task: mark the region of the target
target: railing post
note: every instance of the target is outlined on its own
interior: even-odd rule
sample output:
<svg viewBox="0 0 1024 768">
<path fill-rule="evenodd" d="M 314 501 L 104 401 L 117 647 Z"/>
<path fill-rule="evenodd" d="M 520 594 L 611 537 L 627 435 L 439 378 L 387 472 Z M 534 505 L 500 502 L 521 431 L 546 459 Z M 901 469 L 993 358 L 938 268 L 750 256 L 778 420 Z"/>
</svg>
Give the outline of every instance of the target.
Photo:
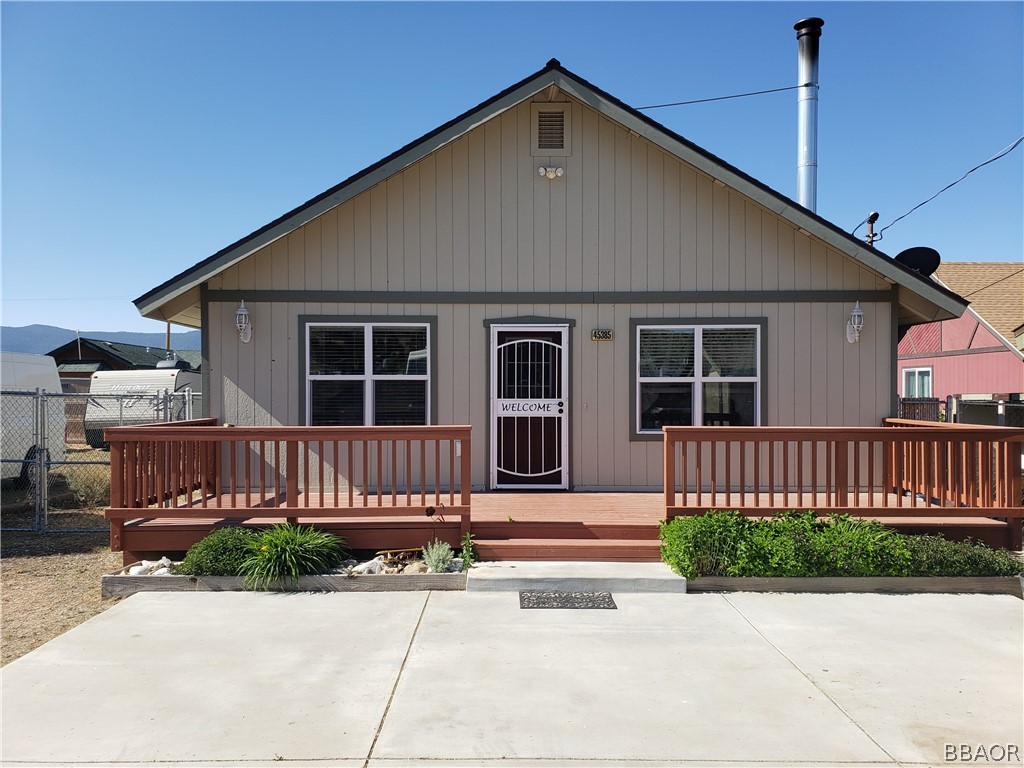
<svg viewBox="0 0 1024 768">
<path fill-rule="evenodd" d="M 299 461 L 297 440 L 286 440 L 286 503 L 289 509 L 294 510 L 298 508 L 299 483 L 298 478 Z M 297 516 L 288 516 L 287 521 L 293 525 L 297 523 Z"/>
<path fill-rule="evenodd" d="M 664 502 L 666 520 L 672 520 L 671 508 L 675 506 L 675 442 L 668 428 L 663 428 Z M 700 446 L 698 442 L 698 451 Z"/>
<path fill-rule="evenodd" d="M 124 443 L 119 440 L 109 440 L 110 458 L 110 473 L 111 477 L 110 492 L 110 507 L 115 508 L 124 507 L 124 493 L 123 489 L 124 475 Z"/>
<path fill-rule="evenodd" d="M 469 430 L 462 439 L 461 454 L 460 483 L 460 503 L 467 511 L 462 515 L 461 530 L 462 537 L 471 532 L 471 479 L 472 465 L 471 430 Z"/>
<path fill-rule="evenodd" d="M 846 439 L 835 441 L 834 462 L 835 466 L 833 474 L 835 485 L 835 505 L 841 508 L 848 507 L 849 482 L 848 477 L 848 453 L 849 443 Z"/>
</svg>

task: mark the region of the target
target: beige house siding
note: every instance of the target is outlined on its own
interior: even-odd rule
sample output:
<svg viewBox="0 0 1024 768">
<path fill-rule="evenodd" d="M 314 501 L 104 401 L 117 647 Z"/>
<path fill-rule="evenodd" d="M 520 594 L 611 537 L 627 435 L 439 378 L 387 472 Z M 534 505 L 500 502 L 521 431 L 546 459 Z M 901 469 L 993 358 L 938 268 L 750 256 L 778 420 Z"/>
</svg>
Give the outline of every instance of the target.
<svg viewBox="0 0 1024 768">
<path fill-rule="evenodd" d="M 661 480 L 661 445 L 657 442 L 630 440 L 633 416 L 630 389 L 635 363 L 630 357 L 630 319 L 765 318 L 765 365 L 761 379 L 766 424 L 875 425 L 890 412 L 890 303 L 864 304 L 868 321 L 860 344 L 847 344 L 842 330 L 850 308 L 845 302 L 796 303 L 556 305 L 256 303 L 251 306 L 255 342 L 241 345 L 233 326 L 235 305 L 226 301 L 209 303 L 211 414 L 229 423 L 242 425 L 303 424 L 306 416 L 299 411 L 304 339 L 299 337 L 299 316 L 429 316 L 437 318 L 437 364 L 431 383 L 436 393 L 438 422 L 474 424 L 473 483 L 483 486 L 488 478 L 488 401 L 489 337 L 485 319 L 540 317 L 572 319 L 570 373 L 571 382 L 570 421 L 571 484 L 578 488 L 659 487 Z M 613 342 L 591 342 L 590 332 L 594 327 L 614 330 Z"/>
<path fill-rule="evenodd" d="M 362 291 L 507 291 L 784 290 L 888 289 L 888 284 L 871 271 L 799 231 L 790 224 L 578 102 L 572 102 L 572 156 L 543 158 L 530 156 L 530 103 L 518 105 L 343 205 L 315 219 L 212 279 L 208 286 L 216 291 L 261 288 Z M 539 164 L 565 167 L 565 175 L 551 182 L 536 175 Z"/>
<path fill-rule="evenodd" d="M 765 367 L 761 374 L 762 423 L 782 425 L 874 425 L 891 413 L 894 333 L 889 284 L 869 270 L 580 103 L 571 100 L 571 156 L 531 157 L 530 104 L 523 102 L 346 203 L 322 215 L 208 281 L 205 296 L 210 415 L 238 425 L 300 424 L 305 341 L 299 330 L 300 316 L 437 317 L 436 366 L 431 379 L 439 423 L 469 423 L 474 426 L 473 483 L 483 487 L 489 475 L 489 319 L 524 317 L 571 319 L 570 485 L 579 488 L 658 488 L 661 484 L 661 443 L 631 438 L 634 417 L 630 395 L 636 362 L 630 359 L 631 319 L 752 318 L 764 320 Z M 844 332 L 854 293 L 864 293 L 865 330 L 859 344 L 847 344 Z M 253 343 L 240 344 L 233 323 L 238 297 L 245 298 L 253 322 Z M 330 300 L 329 292 L 372 292 L 386 303 L 306 301 L 309 292 Z M 538 165 L 561 165 L 566 173 L 553 182 L 537 176 Z M 594 328 L 614 330 L 613 342 L 591 342 Z M 663 303 L 669 291 L 691 292 L 686 303 Z M 618 292 L 614 302 L 597 303 L 591 292 Z M 532 303 L 504 303 L 509 291 Z M 708 301 L 691 301 L 694 291 L 709 292 Z M 411 303 L 402 303 L 403 292 L 420 292 Z M 422 292 L 443 295 L 425 304 Z M 714 302 L 725 291 L 744 294 Z"/>
</svg>

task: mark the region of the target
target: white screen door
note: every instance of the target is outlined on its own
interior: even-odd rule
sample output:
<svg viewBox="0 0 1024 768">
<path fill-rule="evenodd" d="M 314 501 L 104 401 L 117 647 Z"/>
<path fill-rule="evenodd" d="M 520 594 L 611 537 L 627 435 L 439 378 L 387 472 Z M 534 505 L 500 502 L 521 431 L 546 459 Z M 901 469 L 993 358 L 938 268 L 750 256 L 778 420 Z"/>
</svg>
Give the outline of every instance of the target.
<svg viewBox="0 0 1024 768">
<path fill-rule="evenodd" d="M 568 489 L 568 419 L 568 371 L 568 326 L 514 325 L 493 325 L 491 329 L 492 368 L 491 383 L 491 488 Z"/>
</svg>

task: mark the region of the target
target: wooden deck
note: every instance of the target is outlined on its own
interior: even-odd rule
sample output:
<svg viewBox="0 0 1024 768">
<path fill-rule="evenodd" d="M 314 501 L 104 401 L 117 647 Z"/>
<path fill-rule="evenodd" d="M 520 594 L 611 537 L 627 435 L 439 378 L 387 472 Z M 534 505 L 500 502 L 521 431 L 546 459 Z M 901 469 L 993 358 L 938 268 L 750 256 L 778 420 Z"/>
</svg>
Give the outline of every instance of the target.
<svg viewBox="0 0 1024 768">
<path fill-rule="evenodd" d="M 148 555 L 181 553 L 216 526 L 228 524 L 264 525 L 285 521 L 313 524 L 345 537 L 350 548 L 359 551 L 419 547 L 435 537 L 456 545 L 470 531 L 483 558 L 501 560 L 659 560 L 658 525 L 664 520 L 714 509 L 734 509 L 745 515 L 762 517 L 793 509 L 878 519 L 905 532 L 941 532 L 951 538 L 972 537 L 1016 550 L 1021 549 L 1021 446 L 1024 430 L 943 427 L 889 419 L 884 427 L 831 429 L 807 427 L 712 428 L 666 427 L 663 493 L 470 492 L 471 427 L 467 426 L 385 427 L 222 427 L 208 419 L 191 423 L 107 429 L 111 450 L 111 547 L 129 561 Z"/>
<path fill-rule="evenodd" d="M 665 518 L 662 493 L 539 493 L 490 492 L 473 494 L 472 531 L 482 560 L 659 561 L 658 527 Z M 432 517 L 388 514 L 388 508 L 370 509 L 374 514 L 318 508 L 319 498 L 302 498 L 309 506 L 295 510 L 279 506 L 279 516 L 249 518 L 232 510 L 229 517 L 215 514 L 217 499 L 211 498 L 205 514 L 176 518 L 163 517 L 126 520 L 120 542 L 125 564 L 164 554 L 181 553 L 216 527 L 231 524 L 254 526 L 278 523 L 290 519 L 344 536 L 351 549 L 361 551 L 418 547 L 436 537 L 457 547 L 461 536 L 461 516 L 441 506 Z M 952 539 L 975 538 L 996 546 L 1007 546 L 1007 522 L 988 518 L 955 516 L 921 516 L 908 509 L 904 514 L 881 518 L 885 524 L 906 533 L 942 533 Z"/>
</svg>

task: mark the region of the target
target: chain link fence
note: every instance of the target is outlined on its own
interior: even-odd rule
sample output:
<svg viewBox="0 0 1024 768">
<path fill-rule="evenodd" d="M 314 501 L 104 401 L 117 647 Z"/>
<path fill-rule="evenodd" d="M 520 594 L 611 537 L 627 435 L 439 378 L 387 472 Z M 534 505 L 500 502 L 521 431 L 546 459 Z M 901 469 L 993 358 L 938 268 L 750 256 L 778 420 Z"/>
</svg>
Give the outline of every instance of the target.
<svg viewBox="0 0 1024 768">
<path fill-rule="evenodd" d="M 49 393 L 45 391 L 1 391 L 0 396 L 1 445 L 0 531 L 87 532 L 107 530 L 102 508 L 109 504 L 110 482 L 109 452 L 102 438 L 103 429 L 113 426 L 185 420 L 200 412 L 200 394 L 187 390 L 145 396 L 115 395 L 91 396 L 87 393 Z"/>
</svg>

